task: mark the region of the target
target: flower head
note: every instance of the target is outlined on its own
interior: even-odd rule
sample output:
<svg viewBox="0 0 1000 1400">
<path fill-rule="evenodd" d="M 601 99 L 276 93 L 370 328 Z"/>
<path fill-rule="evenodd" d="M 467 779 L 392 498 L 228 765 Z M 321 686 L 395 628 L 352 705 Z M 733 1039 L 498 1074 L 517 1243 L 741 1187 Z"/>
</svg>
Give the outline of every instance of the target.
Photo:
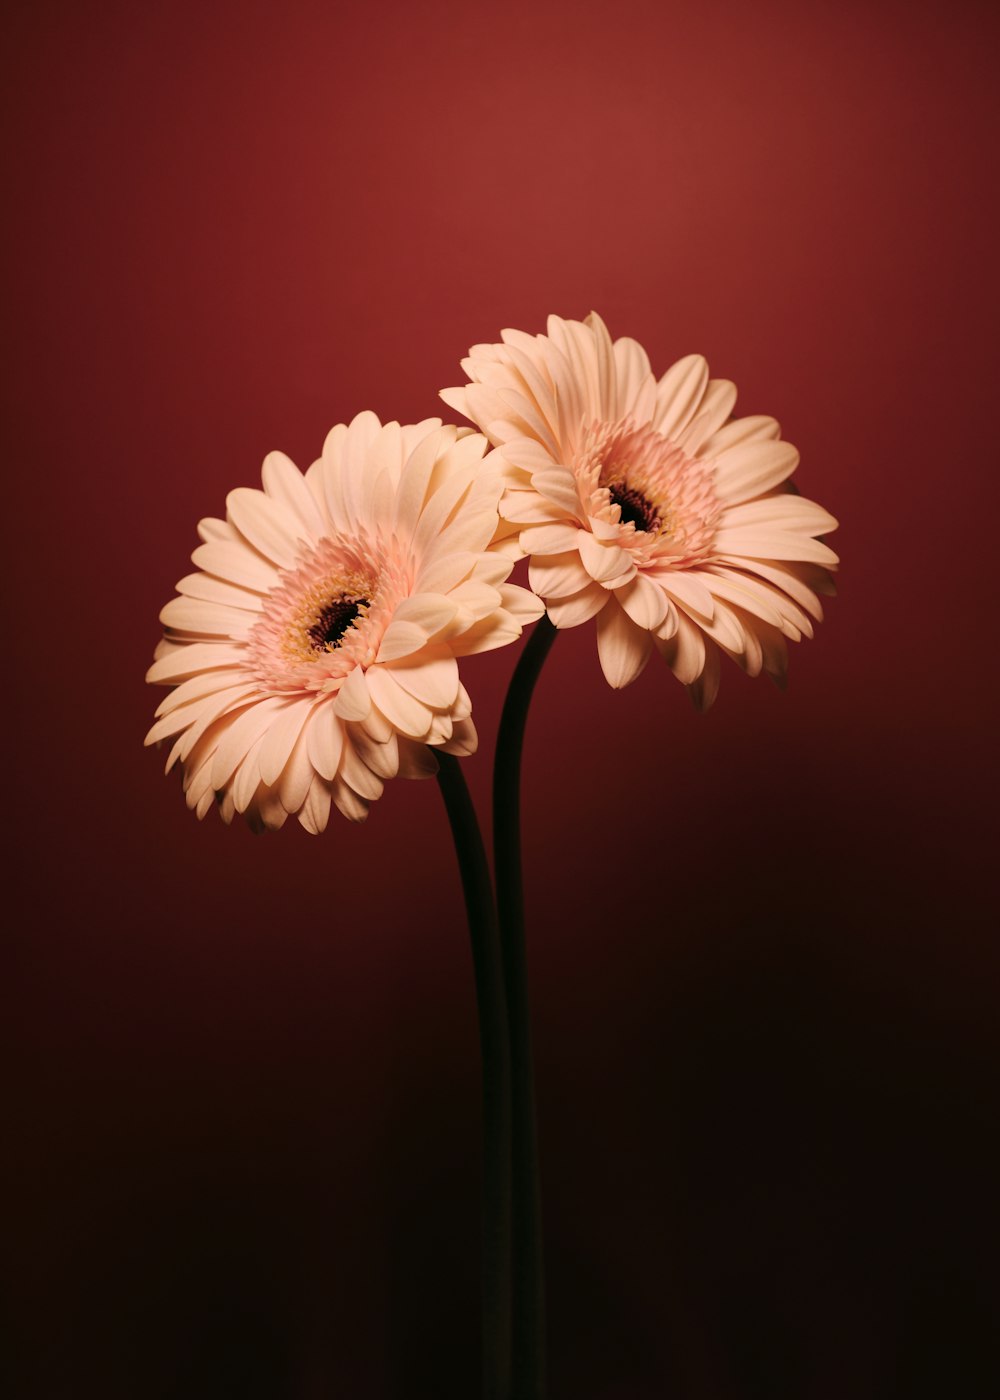
<svg viewBox="0 0 1000 1400">
<path fill-rule="evenodd" d="M 262 465 L 263 490 L 237 488 L 227 498 L 227 520 L 202 520 L 193 561 L 199 570 L 178 582 L 178 594 L 160 614 L 166 630 L 147 680 L 172 687 L 145 742 L 173 741 L 166 768 L 181 763 L 188 805 L 202 817 L 217 798 L 225 821 L 242 812 L 255 828 L 278 827 L 292 814 L 312 833 L 325 829 L 332 803 L 352 820 L 362 820 L 390 777 L 431 775 L 437 767 L 431 748 L 467 755 L 477 747 L 469 697 L 459 678 L 457 657 L 507 644 L 543 610 L 530 592 L 506 583 L 513 560 L 488 549 L 498 527 L 497 505 L 504 485 L 481 435 L 432 420 L 403 428 L 366 412 L 330 431 L 321 457 L 304 475 L 282 453 L 271 453 Z"/>
<path fill-rule="evenodd" d="M 694 354 L 678 362 L 657 382 L 643 348 L 627 337 L 613 342 L 600 318 L 592 313 L 584 323 L 549 317 L 547 336 L 504 330 L 501 343 L 473 347 L 463 365 L 471 383 L 442 392 L 442 398 L 486 433 L 506 463 L 507 489 L 501 502 L 500 546 L 530 556 L 529 578 L 556 628 L 574 627 L 595 616 L 600 662 L 609 684 L 620 688 L 635 679 L 656 647 L 701 708 L 708 708 L 717 693 L 720 651 L 732 657 L 752 676 L 764 671 L 784 682 L 788 640 L 809 636 L 822 615 L 818 594 L 833 592 L 829 573 L 838 558 L 818 537 L 837 527 L 832 516 L 788 487 L 799 456 L 770 417 L 731 418 L 737 391 L 727 380 L 710 380 L 706 360 Z"/>
</svg>

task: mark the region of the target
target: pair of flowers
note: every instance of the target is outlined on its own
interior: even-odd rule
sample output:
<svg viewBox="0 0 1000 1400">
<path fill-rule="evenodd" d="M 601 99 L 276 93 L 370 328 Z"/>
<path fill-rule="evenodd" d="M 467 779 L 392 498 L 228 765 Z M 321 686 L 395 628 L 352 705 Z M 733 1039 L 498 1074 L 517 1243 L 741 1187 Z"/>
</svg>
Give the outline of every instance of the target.
<svg viewBox="0 0 1000 1400">
<path fill-rule="evenodd" d="M 437 769 L 433 749 L 464 756 L 477 748 L 471 701 L 459 677 L 459 658 L 508 644 L 545 611 L 557 629 L 595 621 L 600 662 L 609 684 L 621 688 L 636 678 L 655 648 L 702 709 L 715 699 L 722 652 L 748 672 L 785 680 L 788 641 L 811 635 L 838 559 L 821 539 L 837 522 L 787 485 L 799 457 L 771 417 L 732 418 L 736 387 L 710 378 L 704 358 L 689 355 L 656 381 L 644 350 L 632 339 L 613 340 L 594 313 L 583 323 L 549 317 L 547 336 L 505 330 L 501 343 L 475 346 L 462 364 L 470 382 L 440 395 L 480 430 L 446 425 L 435 417 L 414 425 L 384 424 L 368 411 L 330 431 L 321 456 L 304 474 L 282 453 L 264 459 L 261 490 L 238 488 L 228 495 L 226 519 L 201 521 L 194 565 L 160 615 L 166 631 L 146 679 L 171 687 L 146 742 L 171 741 L 166 768 L 181 764 L 188 806 L 201 818 L 217 800 L 224 821 L 241 812 L 255 829 L 278 828 L 293 814 L 312 833 L 324 830 L 332 808 L 361 821 L 389 778 L 429 776 Z M 528 556 L 530 591 L 507 581 L 517 560 Z"/>
</svg>

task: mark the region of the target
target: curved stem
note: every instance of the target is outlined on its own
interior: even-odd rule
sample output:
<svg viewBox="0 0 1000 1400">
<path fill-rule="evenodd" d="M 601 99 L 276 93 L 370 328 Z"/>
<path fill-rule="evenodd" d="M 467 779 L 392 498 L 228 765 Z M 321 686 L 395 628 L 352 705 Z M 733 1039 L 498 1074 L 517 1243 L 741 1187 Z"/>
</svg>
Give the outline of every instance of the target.
<svg viewBox="0 0 1000 1400">
<path fill-rule="evenodd" d="M 510 1053 L 504 975 L 490 872 L 476 814 L 458 759 L 438 750 L 438 781 L 447 811 L 459 863 L 469 927 L 476 988 L 482 1067 L 484 1153 L 483 1178 L 483 1273 L 482 1304 L 484 1400 L 509 1400 L 511 1357 L 511 1098 Z"/>
<path fill-rule="evenodd" d="M 512 1363 L 515 1400 L 541 1400 L 545 1393 L 545 1303 L 541 1209 L 526 956 L 520 832 L 520 766 L 527 712 L 537 678 L 557 633 L 547 615 L 538 622 L 518 661 L 506 698 L 499 727 L 494 772 L 494 851 L 498 907 L 510 1030 L 513 1103 L 513 1262 Z"/>
</svg>

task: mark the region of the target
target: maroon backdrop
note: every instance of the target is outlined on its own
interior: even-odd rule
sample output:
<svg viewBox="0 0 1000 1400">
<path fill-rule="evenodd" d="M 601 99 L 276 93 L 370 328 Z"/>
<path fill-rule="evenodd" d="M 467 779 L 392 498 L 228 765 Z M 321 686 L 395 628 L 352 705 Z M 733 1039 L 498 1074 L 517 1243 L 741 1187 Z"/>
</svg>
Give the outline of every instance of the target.
<svg viewBox="0 0 1000 1400">
<path fill-rule="evenodd" d="M 530 718 L 525 786 L 530 938 L 549 1266 L 552 1397 L 816 1398 L 996 1394 L 991 1208 L 1000 1160 L 989 1145 L 998 1058 L 996 941 L 985 920 L 994 647 L 996 228 L 987 170 L 995 140 L 995 13 L 985 5 L 596 3 L 347 7 L 243 4 L 35 4 L 7 16 L 5 232 L 12 328 L 6 372 L 6 773 L 12 1082 L 4 1150 L 16 1397 L 467 1397 L 475 1393 L 479 1105 L 472 980 L 454 861 L 435 784 L 392 783 L 365 826 L 264 837 L 193 818 L 143 739 L 157 696 L 143 685 L 161 606 L 187 567 L 196 525 L 277 446 L 306 466 L 331 425 L 365 407 L 408 422 L 429 414 L 469 344 L 598 308 L 613 332 L 642 340 L 658 370 L 693 349 L 740 386 L 740 411 L 774 413 L 802 452 L 799 485 L 841 519 L 842 589 L 815 641 L 794 649 L 788 694 L 727 667 L 717 707 L 701 718 L 659 665 L 621 694 L 603 684 L 590 626 L 558 639 Z M 483 746 L 465 768 L 481 805 L 512 649 L 465 666 Z"/>
</svg>

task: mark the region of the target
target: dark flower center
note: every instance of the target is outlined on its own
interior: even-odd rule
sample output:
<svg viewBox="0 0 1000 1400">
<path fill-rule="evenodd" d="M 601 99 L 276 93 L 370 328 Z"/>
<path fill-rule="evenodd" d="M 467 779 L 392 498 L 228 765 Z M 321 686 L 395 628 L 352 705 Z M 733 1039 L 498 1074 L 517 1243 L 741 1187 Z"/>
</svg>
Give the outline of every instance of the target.
<svg viewBox="0 0 1000 1400">
<path fill-rule="evenodd" d="M 339 646 L 346 631 L 354 623 L 362 609 L 369 607 L 369 599 L 341 597 L 332 600 L 324 607 L 317 620 L 308 630 L 309 638 L 314 650 L 333 650 Z"/>
<path fill-rule="evenodd" d="M 660 522 L 655 506 L 645 496 L 622 481 L 609 486 L 610 501 L 620 507 L 622 525 L 632 523 L 638 531 L 654 531 Z"/>
</svg>

